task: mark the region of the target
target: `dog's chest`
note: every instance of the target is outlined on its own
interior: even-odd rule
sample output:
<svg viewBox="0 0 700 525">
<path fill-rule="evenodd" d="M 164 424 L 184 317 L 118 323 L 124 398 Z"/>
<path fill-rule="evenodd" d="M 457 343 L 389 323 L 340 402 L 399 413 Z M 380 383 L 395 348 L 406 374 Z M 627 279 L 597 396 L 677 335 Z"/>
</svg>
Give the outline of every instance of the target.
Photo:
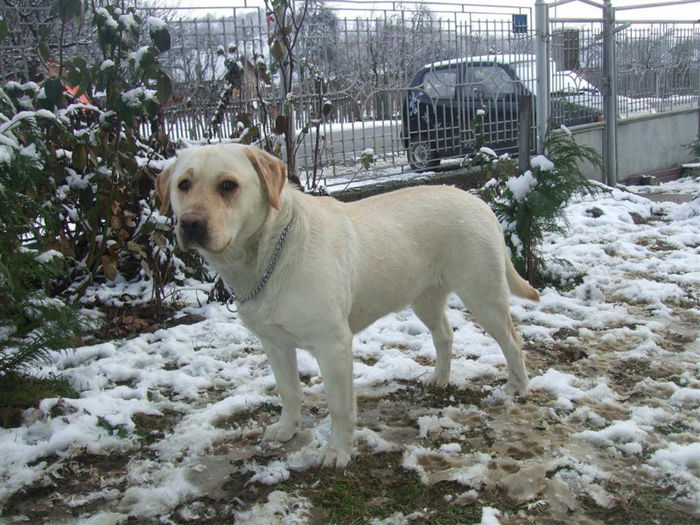
<svg viewBox="0 0 700 525">
<path fill-rule="evenodd" d="M 257 336 L 261 339 L 269 341 L 281 346 L 293 347 L 297 348 L 302 346 L 302 339 L 295 326 L 289 322 L 272 315 L 268 312 L 256 310 L 242 310 L 240 312 L 241 318 L 249 329 Z"/>
</svg>

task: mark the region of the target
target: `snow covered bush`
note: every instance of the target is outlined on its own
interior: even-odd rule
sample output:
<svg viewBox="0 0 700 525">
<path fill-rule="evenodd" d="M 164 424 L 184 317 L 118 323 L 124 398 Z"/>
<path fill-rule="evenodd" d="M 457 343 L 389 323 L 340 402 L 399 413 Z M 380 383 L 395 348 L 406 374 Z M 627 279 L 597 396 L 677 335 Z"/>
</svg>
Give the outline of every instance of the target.
<svg viewBox="0 0 700 525">
<path fill-rule="evenodd" d="M 487 148 L 482 148 L 474 157 L 473 163 L 480 165 L 490 179 L 479 191 L 479 196 L 489 204 L 501 221 L 506 241 L 515 265 L 519 272 L 532 283 L 542 282 L 546 265 L 539 248 L 546 233 L 565 232 L 567 226 L 564 210 L 566 205 L 574 195 L 584 193 L 594 194 L 598 188 L 586 178 L 581 169 L 581 161 L 585 160 L 597 166 L 601 162 L 598 153 L 590 147 L 577 144 L 573 138 L 561 130 L 550 130 L 545 137 L 544 154 L 533 157 L 530 162 L 531 169 L 519 175 L 515 161 L 507 156 L 499 158 Z"/>
<path fill-rule="evenodd" d="M 141 19 L 132 7 L 124 10 L 114 5 L 91 8 L 96 42 L 101 58 L 91 65 L 82 57 L 68 57 L 60 39 L 56 57 L 46 45 L 38 45 L 39 57 L 46 66 L 47 75 L 41 84 L 10 82 L 5 85 L 6 102 L 1 109 L 5 127 L 14 129 L 15 150 L 32 151 L 36 165 L 34 185 L 42 191 L 40 203 L 50 202 L 53 209 L 50 221 L 43 221 L 41 234 L 48 245 L 63 257 L 64 271 L 54 288 L 77 300 L 91 282 L 103 279 L 152 279 L 154 299 L 162 299 L 164 285 L 174 274 L 172 254 L 174 246 L 169 237 L 170 226 L 152 204 L 153 181 L 165 158 L 173 154 L 175 148 L 159 127 L 160 107 L 170 97 L 171 81 L 158 64 L 158 55 L 171 47 L 166 23 L 156 18 Z M 83 19 L 81 0 L 62 0 L 56 2 L 60 34 L 66 25 Z M 142 125 L 150 122 L 151 136 L 142 136 Z M 141 34 L 145 28 L 151 42 L 144 46 Z"/>
<path fill-rule="evenodd" d="M 79 321 L 75 311 L 59 300 L 50 298 L 55 280 L 65 269 L 62 254 L 52 248 L 45 232 L 56 228 L 59 209 L 50 197 L 56 189 L 54 181 L 43 176 L 43 165 L 34 145 L 22 146 L 21 137 L 32 140 L 40 137 L 41 116 L 10 121 L 0 116 L 0 198 L 3 204 L 0 208 L 0 383 L 5 383 L 10 375 L 20 372 L 45 357 L 50 351 L 67 347 L 72 337 L 79 333 Z M 13 104 L 4 92 L 0 89 L 0 115 L 12 112 Z M 53 115 L 47 112 L 46 117 L 50 119 Z"/>
</svg>

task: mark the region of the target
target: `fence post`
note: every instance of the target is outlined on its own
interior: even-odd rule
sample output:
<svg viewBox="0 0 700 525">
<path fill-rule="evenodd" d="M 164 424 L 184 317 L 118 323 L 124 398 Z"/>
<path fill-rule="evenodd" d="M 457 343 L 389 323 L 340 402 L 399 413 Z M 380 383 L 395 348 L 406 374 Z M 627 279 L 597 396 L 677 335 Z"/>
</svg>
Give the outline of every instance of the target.
<svg viewBox="0 0 700 525">
<path fill-rule="evenodd" d="M 617 110 L 615 48 L 615 38 L 616 38 L 614 9 L 610 0 L 605 0 L 604 6 L 603 35 L 604 40 L 603 44 L 604 50 L 603 57 L 604 79 L 604 116 L 606 124 L 605 131 L 605 139 L 603 144 L 604 180 L 608 186 L 615 186 L 617 182 L 617 156 L 616 152 Z"/>
<path fill-rule="evenodd" d="M 549 65 L 547 49 L 548 45 L 549 35 L 548 6 L 544 0 L 536 0 L 535 4 L 536 34 L 536 149 L 537 153 L 542 153 L 543 149 L 544 139 L 547 129 L 549 117 Z"/>
<path fill-rule="evenodd" d="M 528 169 L 531 144 L 532 114 L 532 95 L 524 95 L 520 97 L 518 112 L 518 159 L 519 173 L 523 173 Z"/>
</svg>

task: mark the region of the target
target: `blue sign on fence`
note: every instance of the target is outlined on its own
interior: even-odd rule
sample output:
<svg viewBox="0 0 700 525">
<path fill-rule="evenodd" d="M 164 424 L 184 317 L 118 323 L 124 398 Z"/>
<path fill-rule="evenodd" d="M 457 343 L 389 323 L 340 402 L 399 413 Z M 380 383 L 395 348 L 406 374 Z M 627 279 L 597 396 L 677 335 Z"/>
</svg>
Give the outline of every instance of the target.
<svg viewBox="0 0 700 525">
<path fill-rule="evenodd" d="M 523 33 L 527 33 L 528 28 L 527 27 L 527 14 L 512 14 L 512 31 L 514 34 Z"/>
</svg>

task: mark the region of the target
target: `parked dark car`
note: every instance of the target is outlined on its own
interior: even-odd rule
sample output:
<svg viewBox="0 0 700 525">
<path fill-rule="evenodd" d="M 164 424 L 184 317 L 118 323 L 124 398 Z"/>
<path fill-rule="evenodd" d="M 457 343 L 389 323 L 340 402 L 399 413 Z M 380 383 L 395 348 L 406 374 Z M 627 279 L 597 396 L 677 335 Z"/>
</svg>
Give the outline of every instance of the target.
<svg viewBox="0 0 700 525">
<path fill-rule="evenodd" d="M 483 118 L 483 132 L 486 145 L 498 153 L 517 151 L 518 137 L 518 110 L 520 97 L 524 94 L 536 95 L 535 56 L 521 54 L 474 57 L 444 61 L 426 65 L 417 72 L 412 81 L 403 105 L 402 120 L 402 136 L 410 165 L 415 169 L 426 169 L 438 165 L 441 158 L 467 154 L 473 151 L 476 139 L 474 121 L 480 114 Z M 570 126 L 602 120 L 602 97 L 595 87 L 571 71 L 558 71 L 550 64 L 550 87 L 551 95 L 550 118 L 557 125 L 564 124 Z"/>
</svg>

